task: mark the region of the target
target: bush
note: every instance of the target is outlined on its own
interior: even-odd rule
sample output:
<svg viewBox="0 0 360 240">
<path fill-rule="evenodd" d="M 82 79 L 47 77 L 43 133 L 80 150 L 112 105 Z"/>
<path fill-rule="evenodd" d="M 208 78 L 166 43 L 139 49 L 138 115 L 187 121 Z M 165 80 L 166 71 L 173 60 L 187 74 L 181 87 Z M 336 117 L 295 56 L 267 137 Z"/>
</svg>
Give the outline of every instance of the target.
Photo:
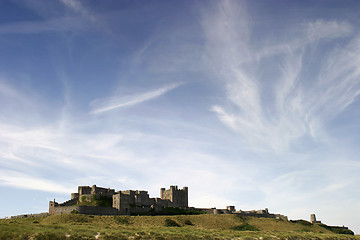
<svg viewBox="0 0 360 240">
<path fill-rule="evenodd" d="M 259 229 L 258 228 L 247 223 L 244 223 L 244 224 L 233 227 L 232 230 L 241 231 L 259 231 Z"/>
<path fill-rule="evenodd" d="M 343 227 L 333 226 L 329 226 L 324 224 L 320 224 L 318 225 L 333 232 L 337 234 L 345 234 L 354 235 L 354 232 L 351 230 L 347 228 Z"/>
<path fill-rule="evenodd" d="M 99 198 L 95 200 L 95 205 L 97 206 L 112 207 L 112 197 L 100 196 L 99 197 Z"/>
<path fill-rule="evenodd" d="M 30 239 L 39 240 L 60 240 L 64 239 L 64 235 L 63 237 L 62 234 L 58 234 L 47 232 L 43 232 L 45 233 L 39 233 L 31 237 L 33 238 Z"/>
<path fill-rule="evenodd" d="M 305 226 L 310 226 L 313 224 L 305 220 L 299 219 L 301 220 L 289 220 L 293 223 L 298 223 Z"/>
<path fill-rule="evenodd" d="M 184 224 L 187 225 L 193 226 L 194 224 L 188 219 L 184 221 Z"/>
<path fill-rule="evenodd" d="M 74 209 L 69 213 L 74 214 L 78 214 L 79 212 L 75 209 Z"/>
<path fill-rule="evenodd" d="M 127 217 L 114 216 L 114 220 L 118 223 L 126 225 L 129 225 L 130 223 L 130 219 Z"/>
<path fill-rule="evenodd" d="M 180 227 L 180 225 L 175 221 L 171 219 L 167 219 L 169 218 L 165 219 L 165 226 L 168 227 Z"/>
</svg>

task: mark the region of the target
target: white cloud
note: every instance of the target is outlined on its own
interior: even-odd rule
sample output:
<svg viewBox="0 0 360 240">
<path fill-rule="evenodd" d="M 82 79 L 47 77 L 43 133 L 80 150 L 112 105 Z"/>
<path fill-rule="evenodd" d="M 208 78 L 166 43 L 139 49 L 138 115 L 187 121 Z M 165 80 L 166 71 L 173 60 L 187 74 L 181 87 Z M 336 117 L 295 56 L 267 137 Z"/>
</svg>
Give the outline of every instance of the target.
<svg viewBox="0 0 360 240">
<path fill-rule="evenodd" d="M 72 0 L 61 0 L 62 3 L 71 9 L 78 13 L 79 13 L 85 17 L 86 17 L 92 21 L 96 20 L 95 19 L 95 16 L 85 7 L 83 5 L 81 2 L 82 1 Z"/>
<path fill-rule="evenodd" d="M 174 83 L 149 92 L 127 96 L 109 98 L 105 99 L 97 99 L 90 103 L 90 104 L 93 108 L 94 109 L 90 112 L 93 114 L 97 114 L 112 110 L 126 107 L 138 104 L 157 98 L 178 87 L 184 84 L 183 82 L 178 82 L 180 83 Z"/>
<path fill-rule="evenodd" d="M 293 142 L 304 136 L 311 136 L 315 141 L 326 136 L 323 128 L 328 121 L 342 112 L 349 104 L 353 103 L 360 92 L 359 40 L 355 39 L 343 49 L 331 49 L 332 53 L 326 60 L 326 64 L 319 68 L 319 77 L 314 73 L 312 79 L 306 79 L 304 74 L 307 70 L 303 63 L 311 58 L 304 49 L 312 42 L 349 36 L 352 32 L 352 26 L 346 22 L 327 21 L 321 20 L 304 24 L 304 29 L 299 36 L 294 36 L 295 41 L 272 48 L 267 47 L 262 53 L 258 52 L 249 40 L 251 31 L 246 14 L 244 9 L 239 9 L 239 5 L 229 1 L 221 1 L 217 6 L 217 10 L 210 15 L 205 15 L 204 28 L 208 50 L 207 57 L 207 63 L 221 84 L 225 86 L 227 102 L 222 107 L 218 104 L 213 106 L 211 110 L 217 113 L 219 118 L 222 122 L 242 135 L 249 147 L 259 150 L 269 150 L 278 153 L 289 151 Z M 261 61 L 265 55 L 269 57 L 276 52 L 281 59 L 276 67 L 280 78 L 276 75 L 265 78 L 258 73 L 263 66 Z M 264 95 L 272 96 L 275 101 L 265 101 Z M 261 57 L 254 62 L 252 56 L 260 53 Z M 237 13 L 233 15 L 234 8 Z"/>
<path fill-rule="evenodd" d="M 0 170 L 0 185 L 12 186 L 13 187 L 17 188 L 37 190 L 44 191 L 67 194 L 71 193 L 74 189 L 70 187 L 65 187 L 63 186 L 63 182 L 59 184 L 47 179 L 43 179 L 38 177 L 34 177 L 20 172 L 14 171 L 4 170 Z"/>
<path fill-rule="evenodd" d="M 250 58 L 251 61 L 255 60 L 259 61 L 265 58 L 283 54 L 293 54 L 298 50 L 303 48 L 310 44 L 317 43 L 323 40 L 332 40 L 338 38 L 342 38 L 350 36 L 353 32 L 353 28 L 352 25 L 345 21 L 326 21 L 322 19 L 311 22 L 304 23 L 297 26 L 298 30 L 293 32 L 294 36 L 289 40 L 282 42 L 276 42 L 271 45 L 261 47 L 253 53 L 254 58 Z"/>
<path fill-rule="evenodd" d="M 342 21 L 341 22 L 333 20 L 331 21 L 327 21 L 320 19 L 313 22 L 310 22 L 304 26 L 305 32 L 304 30 L 305 36 L 310 42 L 323 39 L 323 38 L 328 39 L 336 38 L 341 37 L 346 37 L 353 32 L 353 28 L 348 22 Z"/>
<path fill-rule="evenodd" d="M 86 29 L 90 27 L 88 23 L 80 18 L 76 17 L 65 17 L 61 18 L 42 21 L 33 21 L 19 22 L 4 24 L 0 24 L 0 34 L 31 34 L 47 32 L 64 32 L 72 30 L 77 31 Z"/>
</svg>

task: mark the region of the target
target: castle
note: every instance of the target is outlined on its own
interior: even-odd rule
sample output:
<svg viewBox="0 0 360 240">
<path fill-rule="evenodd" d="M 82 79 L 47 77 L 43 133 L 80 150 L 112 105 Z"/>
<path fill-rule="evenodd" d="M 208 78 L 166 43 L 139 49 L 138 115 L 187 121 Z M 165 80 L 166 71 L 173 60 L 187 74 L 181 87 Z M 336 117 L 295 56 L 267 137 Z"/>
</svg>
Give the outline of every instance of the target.
<svg viewBox="0 0 360 240">
<path fill-rule="evenodd" d="M 137 190 L 115 191 L 114 189 L 97 187 L 96 185 L 91 186 L 78 186 L 78 193 L 71 193 L 71 199 L 63 203 L 59 204 L 54 200 L 49 202 L 49 214 L 59 214 L 76 213 L 94 215 L 127 215 L 146 214 L 150 212 L 161 212 L 165 208 L 170 207 L 188 210 L 193 210 L 209 214 L 235 214 L 241 216 L 248 216 L 283 219 L 287 221 L 288 219 L 285 215 L 269 213 L 268 209 L 262 210 L 243 211 L 241 210 L 236 211 L 235 206 L 229 206 L 225 209 L 207 208 L 196 208 L 188 206 L 188 187 L 184 187 L 180 189 L 176 186 L 170 186 L 170 189 L 160 188 L 160 198 L 150 198 L 147 191 Z"/>
<path fill-rule="evenodd" d="M 91 186 L 78 186 L 78 193 L 71 193 L 71 199 L 65 202 L 60 204 L 55 201 L 50 201 L 49 206 L 49 214 L 57 214 L 74 213 L 97 215 L 125 215 L 147 213 L 151 211 L 159 212 L 160 211 L 167 207 L 171 207 L 184 209 L 188 209 L 188 188 L 184 186 L 181 190 L 176 186 L 170 186 L 170 189 L 161 188 L 160 193 L 161 198 L 150 198 L 147 191 L 137 190 L 115 191 L 114 189 L 97 187 L 96 185 Z"/>
</svg>

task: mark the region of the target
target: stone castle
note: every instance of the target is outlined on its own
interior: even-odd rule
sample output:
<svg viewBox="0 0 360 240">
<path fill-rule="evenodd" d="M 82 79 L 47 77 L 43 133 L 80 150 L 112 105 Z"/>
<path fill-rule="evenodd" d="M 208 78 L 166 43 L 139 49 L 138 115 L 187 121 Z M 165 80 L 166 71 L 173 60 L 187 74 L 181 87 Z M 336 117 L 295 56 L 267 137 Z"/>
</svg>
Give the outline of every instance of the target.
<svg viewBox="0 0 360 240">
<path fill-rule="evenodd" d="M 115 191 L 114 189 L 97 187 L 96 185 L 91 186 L 78 186 L 78 193 L 71 193 L 71 199 L 65 202 L 60 204 L 55 201 L 50 201 L 49 206 L 49 214 L 61 214 L 74 212 L 83 214 L 102 215 L 125 215 L 146 213 L 152 211 L 158 212 L 167 207 L 171 207 L 184 209 L 188 209 L 188 188 L 184 186 L 181 190 L 176 186 L 170 186 L 170 189 L 161 188 L 160 193 L 160 198 L 150 198 L 147 191 L 137 190 Z"/>
<path fill-rule="evenodd" d="M 78 193 L 71 193 L 71 199 L 63 203 L 59 204 L 54 200 L 49 202 L 49 214 L 59 214 L 76 213 L 94 215 L 128 215 L 145 214 L 151 212 L 160 212 L 168 207 L 177 208 L 187 210 L 193 210 L 209 214 L 236 214 L 242 216 L 249 216 L 271 218 L 281 219 L 287 221 L 288 219 L 285 215 L 269 213 L 268 209 L 262 210 L 243 211 L 241 210 L 236 211 L 235 206 L 227 206 L 226 209 L 206 208 L 196 208 L 188 206 L 188 187 L 184 187 L 180 189 L 176 186 L 172 186 L 168 189 L 162 188 L 160 190 L 160 198 L 150 198 L 147 191 L 135 190 L 115 191 L 114 189 L 97 187 L 96 185 L 91 186 L 78 186 Z"/>
</svg>

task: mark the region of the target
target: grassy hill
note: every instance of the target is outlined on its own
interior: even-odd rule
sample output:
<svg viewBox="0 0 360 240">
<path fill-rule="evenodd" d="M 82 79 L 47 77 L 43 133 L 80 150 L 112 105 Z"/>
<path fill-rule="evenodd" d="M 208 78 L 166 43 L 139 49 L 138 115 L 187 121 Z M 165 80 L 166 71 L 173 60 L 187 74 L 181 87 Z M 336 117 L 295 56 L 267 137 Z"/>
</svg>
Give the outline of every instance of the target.
<svg viewBox="0 0 360 240">
<path fill-rule="evenodd" d="M 314 225 L 304 221 L 290 222 L 273 219 L 248 217 L 242 218 L 235 215 L 187 215 L 165 216 L 94 216 L 72 214 L 68 215 L 57 215 L 39 218 L 0 219 L 0 239 L 30 239 L 34 240 L 41 239 L 131 239 L 264 239 L 356 239 L 360 240 L 359 236 L 344 235 L 335 233 L 329 228 L 319 225 Z"/>
</svg>

